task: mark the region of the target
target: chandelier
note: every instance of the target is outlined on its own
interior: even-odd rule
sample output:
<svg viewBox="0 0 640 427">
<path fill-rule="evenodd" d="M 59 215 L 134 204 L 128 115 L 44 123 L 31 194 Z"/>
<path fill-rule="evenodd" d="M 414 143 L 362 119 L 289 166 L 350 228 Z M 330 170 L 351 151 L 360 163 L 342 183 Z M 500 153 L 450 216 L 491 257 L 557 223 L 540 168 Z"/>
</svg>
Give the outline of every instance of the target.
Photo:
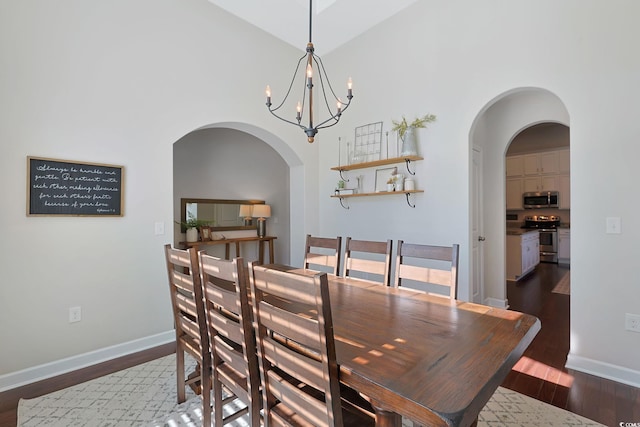
<svg viewBox="0 0 640 427">
<path fill-rule="evenodd" d="M 321 58 L 314 53 L 314 46 L 312 42 L 312 0 L 309 0 L 309 41 L 306 48 L 306 53 L 299 60 L 294 72 L 291 82 L 283 100 L 277 107 L 272 108 L 270 85 L 266 87 L 266 104 L 270 112 L 279 119 L 299 127 L 305 132 L 309 143 L 313 143 L 319 129 L 330 127 L 338 123 L 342 114 L 349 106 L 353 97 L 351 77 L 347 83 L 347 102 L 345 103 L 335 95 L 323 64 Z M 306 65 L 304 73 L 302 73 L 302 100 L 297 102 L 295 117 L 295 121 L 287 119 L 277 113 L 287 100 L 290 94 L 303 61 Z M 314 119 L 314 73 L 320 83 L 321 97 L 318 105 L 324 105 L 329 116 L 317 124 Z M 330 107 L 330 103 L 336 103 L 335 111 Z M 303 117 L 308 117 L 308 121 L 303 121 Z"/>
</svg>

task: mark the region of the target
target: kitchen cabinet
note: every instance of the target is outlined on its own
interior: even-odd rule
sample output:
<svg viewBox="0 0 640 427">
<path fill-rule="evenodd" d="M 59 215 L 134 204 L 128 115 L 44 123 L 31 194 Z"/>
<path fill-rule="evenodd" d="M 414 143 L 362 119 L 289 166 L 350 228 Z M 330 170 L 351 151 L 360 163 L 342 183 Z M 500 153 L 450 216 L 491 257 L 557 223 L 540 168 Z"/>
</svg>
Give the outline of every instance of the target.
<svg viewBox="0 0 640 427">
<path fill-rule="evenodd" d="M 506 174 L 507 178 L 514 177 L 519 177 L 523 176 L 524 172 L 523 156 L 510 156 L 506 158 Z"/>
<path fill-rule="evenodd" d="M 570 150 L 568 149 L 558 150 L 558 172 L 561 174 L 570 174 Z"/>
<path fill-rule="evenodd" d="M 558 175 L 559 199 L 559 209 L 570 209 L 570 177 L 567 173 L 567 175 Z"/>
<path fill-rule="evenodd" d="M 570 264 L 570 228 L 558 228 L 558 262 L 562 264 Z"/>
<path fill-rule="evenodd" d="M 507 254 L 506 258 L 507 270 L 507 280 L 514 281 L 518 281 L 532 271 L 533 271 L 540 261 L 539 246 L 539 233 L 536 229 L 528 232 L 509 234 L 507 236 Z"/>
<path fill-rule="evenodd" d="M 549 176 L 545 176 L 529 177 L 523 178 L 523 191 L 526 192 L 557 191 L 559 187 L 557 175 L 551 175 Z"/>
<path fill-rule="evenodd" d="M 554 174 L 558 173 L 558 151 L 550 151 L 546 152 L 529 154 L 523 156 L 524 172 L 525 176 L 539 175 Z"/>
<path fill-rule="evenodd" d="M 512 178 L 506 180 L 506 210 L 519 210 L 523 208 L 522 203 L 523 196 L 523 180 L 520 178 Z"/>
</svg>

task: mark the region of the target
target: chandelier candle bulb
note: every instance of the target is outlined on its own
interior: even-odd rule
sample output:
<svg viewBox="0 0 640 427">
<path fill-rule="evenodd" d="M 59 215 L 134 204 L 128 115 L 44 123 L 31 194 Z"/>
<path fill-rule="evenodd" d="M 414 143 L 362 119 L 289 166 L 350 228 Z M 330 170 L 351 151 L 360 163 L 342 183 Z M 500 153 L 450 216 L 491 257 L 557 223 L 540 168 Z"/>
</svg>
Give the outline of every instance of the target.
<svg viewBox="0 0 640 427">
<path fill-rule="evenodd" d="M 348 96 L 350 99 L 353 95 L 352 94 L 352 79 L 350 76 L 347 83 L 348 91 Z"/>
<path fill-rule="evenodd" d="M 266 96 L 267 100 L 266 102 L 267 106 L 270 106 L 271 104 L 271 90 L 269 85 L 267 85 L 266 90 Z"/>
</svg>

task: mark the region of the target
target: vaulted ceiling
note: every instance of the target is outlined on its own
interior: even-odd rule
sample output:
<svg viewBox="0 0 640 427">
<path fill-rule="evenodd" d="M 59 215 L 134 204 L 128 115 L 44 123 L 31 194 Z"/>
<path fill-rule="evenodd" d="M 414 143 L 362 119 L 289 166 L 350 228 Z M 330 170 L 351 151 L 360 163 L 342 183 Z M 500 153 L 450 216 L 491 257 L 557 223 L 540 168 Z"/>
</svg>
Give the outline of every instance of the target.
<svg viewBox="0 0 640 427">
<path fill-rule="evenodd" d="M 418 0 L 314 0 L 313 5 L 313 17 L 312 40 L 319 55 L 325 54 L 354 38 L 417 1 Z M 213 4 L 264 30 L 287 43 L 304 51 L 308 41 L 309 29 L 309 0 L 208 0 Z"/>
</svg>

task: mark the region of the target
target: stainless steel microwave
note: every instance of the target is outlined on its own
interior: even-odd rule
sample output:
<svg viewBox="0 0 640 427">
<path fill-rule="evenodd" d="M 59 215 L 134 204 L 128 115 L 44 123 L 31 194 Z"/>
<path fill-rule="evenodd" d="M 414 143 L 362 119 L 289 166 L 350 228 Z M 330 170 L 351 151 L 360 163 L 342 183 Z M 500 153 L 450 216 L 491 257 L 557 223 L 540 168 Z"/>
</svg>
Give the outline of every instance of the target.
<svg viewBox="0 0 640 427">
<path fill-rule="evenodd" d="M 526 209 L 555 208 L 559 208 L 559 193 L 556 191 L 550 191 L 548 192 L 529 192 L 523 194 L 523 208 Z"/>
</svg>

